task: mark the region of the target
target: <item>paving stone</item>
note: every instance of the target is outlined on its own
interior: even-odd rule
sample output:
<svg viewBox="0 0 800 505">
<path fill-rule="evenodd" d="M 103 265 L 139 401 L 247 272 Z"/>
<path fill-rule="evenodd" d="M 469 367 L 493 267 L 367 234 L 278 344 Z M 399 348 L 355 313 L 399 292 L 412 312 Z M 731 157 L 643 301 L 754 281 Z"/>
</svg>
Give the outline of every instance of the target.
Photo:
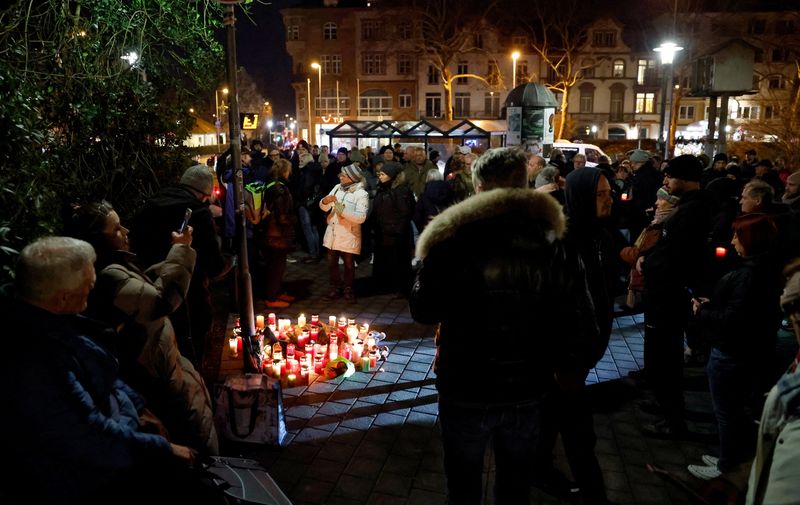
<svg viewBox="0 0 800 505">
<path fill-rule="evenodd" d="M 287 446 L 279 458 L 279 461 L 288 461 L 306 463 L 310 463 L 316 456 L 320 449 L 319 445 L 312 445 L 295 440 L 290 446 Z"/>
<path fill-rule="evenodd" d="M 413 410 L 408 414 L 406 421 L 407 424 L 425 426 L 433 426 L 438 418 L 437 415 L 419 411 Z"/>
<path fill-rule="evenodd" d="M 377 381 L 392 384 L 397 383 L 401 376 L 401 372 L 397 372 L 385 371 L 384 367 L 383 371 L 379 371 L 374 377 L 370 384 L 373 384 Z"/>
<path fill-rule="evenodd" d="M 395 352 L 391 352 L 388 356 L 386 361 L 390 363 L 405 364 L 410 361 L 410 354 L 413 354 L 413 352 L 407 355 L 400 353 Z"/>
<path fill-rule="evenodd" d="M 379 460 L 383 462 L 387 459 L 390 452 L 391 443 L 381 443 L 370 441 L 363 441 L 358 447 L 355 452 L 354 456 L 358 458 L 362 458 L 375 460 Z"/>
<path fill-rule="evenodd" d="M 423 362 L 415 361 L 413 359 L 406 366 L 406 371 L 414 371 L 423 373 L 427 373 L 431 368 L 431 364 Z"/>
<path fill-rule="evenodd" d="M 351 407 L 348 405 L 337 402 L 327 402 L 321 407 L 320 407 L 316 413 L 316 415 L 339 416 L 343 416 Z"/>
<path fill-rule="evenodd" d="M 322 458 L 318 456 L 308 468 L 304 477 L 305 478 L 320 481 L 333 483 L 337 482 L 344 469 L 347 465 L 347 461 L 336 461 Z"/>
<path fill-rule="evenodd" d="M 320 503 L 324 503 L 326 499 L 334 488 L 334 483 L 302 479 L 293 489 L 290 495 L 290 499 L 294 502 L 304 501 L 315 504 Z"/>
<path fill-rule="evenodd" d="M 388 472 L 384 470 L 379 476 L 375 486 L 375 492 L 389 494 L 387 495 L 406 497 L 410 490 L 413 477 L 408 475 L 404 475 L 392 472 Z"/>
<path fill-rule="evenodd" d="M 442 493 L 443 497 L 446 492 L 446 478 L 444 473 L 427 470 L 420 470 L 414 478 L 413 488 L 439 493 Z"/>
<path fill-rule="evenodd" d="M 336 484 L 333 494 L 333 498 L 340 497 L 351 499 L 351 503 L 364 503 L 371 493 L 375 482 L 371 479 L 367 479 L 351 475 L 343 475 Z"/>
<path fill-rule="evenodd" d="M 386 494 L 377 492 L 373 492 L 370 496 L 367 501 L 367 505 L 406 505 L 406 498 L 389 494 Z"/>
<path fill-rule="evenodd" d="M 401 378 L 402 380 L 413 381 L 421 381 L 426 379 L 427 375 L 424 373 L 412 371 L 407 369 L 406 371 L 402 373 Z"/>
<path fill-rule="evenodd" d="M 312 444 L 322 444 L 328 439 L 331 433 L 328 431 L 311 427 L 306 427 L 299 432 L 295 437 L 295 441 Z"/>
<path fill-rule="evenodd" d="M 382 469 L 385 459 L 376 460 L 365 457 L 357 451 L 347 466 L 344 471 L 345 474 L 354 476 L 365 479 L 369 479 L 374 483 Z"/>
<path fill-rule="evenodd" d="M 371 426 L 375 416 L 371 415 L 358 416 L 350 417 L 350 413 L 340 422 L 339 426 L 353 429 L 362 430 L 367 430 Z"/>
<path fill-rule="evenodd" d="M 296 405 L 290 407 L 286 409 L 286 415 L 295 417 L 308 419 L 312 417 L 319 409 L 319 407 L 308 405 Z"/>
<path fill-rule="evenodd" d="M 446 502 L 446 494 L 433 492 L 429 490 L 413 488 L 408 497 L 406 504 L 409 505 L 444 505 Z"/>
<path fill-rule="evenodd" d="M 358 446 L 344 443 L 328 443 L 320 450 L 317 456 L 317 459 L 324 459 L 341 462 L 348 463 L 353 456 Z"/>
</svg>

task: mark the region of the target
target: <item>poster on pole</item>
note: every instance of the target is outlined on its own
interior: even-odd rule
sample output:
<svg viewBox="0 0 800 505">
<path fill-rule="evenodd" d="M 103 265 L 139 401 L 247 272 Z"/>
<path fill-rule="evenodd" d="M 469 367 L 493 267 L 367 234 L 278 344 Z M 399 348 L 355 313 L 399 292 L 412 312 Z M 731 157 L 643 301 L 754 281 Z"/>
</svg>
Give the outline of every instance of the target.
<svg viewBox="0 0 800 505">
<path fill-rule="evenodd" d="M 510 146 L 522 144 L 522 107 L 507 107 L 507 128 L 506 145 Z"/>
</svg>

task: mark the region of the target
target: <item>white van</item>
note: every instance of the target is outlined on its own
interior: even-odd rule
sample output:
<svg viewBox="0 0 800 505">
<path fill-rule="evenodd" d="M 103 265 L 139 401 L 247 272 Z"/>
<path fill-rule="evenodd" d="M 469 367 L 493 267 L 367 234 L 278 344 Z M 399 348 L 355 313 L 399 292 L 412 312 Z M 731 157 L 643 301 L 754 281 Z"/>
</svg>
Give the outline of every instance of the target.
<svg viewBox="0 0 800 505">
<path fill-rule="evenodd" d="M 605 154 L 598 146 L 591 144 L 587 144 L 580 142 L 572 142 L 558 141 L 553 144 L 553 149 L 559 149 L 565 156 L 567 163 L 570 163 L 575 154 L 585 154 L 587 162 L 586 166 L 591 167 L 595 167 L 598 163 L 600 156 L 604 156 Z"/>
</svg>

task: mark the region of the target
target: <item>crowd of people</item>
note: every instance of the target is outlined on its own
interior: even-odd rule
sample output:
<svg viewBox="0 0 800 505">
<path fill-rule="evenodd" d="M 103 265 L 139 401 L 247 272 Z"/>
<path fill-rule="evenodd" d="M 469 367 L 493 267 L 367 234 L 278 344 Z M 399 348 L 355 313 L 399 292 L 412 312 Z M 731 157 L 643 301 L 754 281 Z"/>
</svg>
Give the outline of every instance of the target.
<svg viewBox="0 0 800 505">
<path fill-rule="evenodd" d="M 357 301 L 354 280 L 357 263 L 371 263 L 372 291 L 408 298 L 414 320 L 437 325 L 435 370 L 447 486 L 451 503 L 479 503 L 486 445 L 495 447 L 497 503 L 528 503 L 530 484 L 557 494 L 577 489 L 585 503 L 608 504 L 602 472 L 594 451 L 595 435 L 584 383 L 588 373 L 606 353 L 615 314 L 644 311 L 645 367 L 632 378 L 653 397 L 639 407 L 655 416 L 645 435 L 674 440 L 688 436 L 681 378 L 687 359 L 705 363 L 719 434 L 719 451 L 687 469 L 700 479 L 728 478 L 744 491 L 749 474 L 748 503 L 784 503 L 775 497 L 797 496 L 788 480 L 800 471 L 797 431 L 796 364 L 778 378 L 774 353 L 777 333 L 786 315 L 800 339 L 798 294 L 800 245 L 800 172 L 749 155 L 738 165 L 719 153 L 712 161 L 686 154 L 664 161 L 638 149 L 612 165 L 607 158 L 591 168 L 578 156 L 568 162 L 556 151 L 548 160 L 515 148 L 491 149 L 480 155 L 458 145 L 441 170 L 433 162 L 440 154 L 416 147 L 384 146 L 378 151 L 340 148 L 336 153 L 301 142 L 290 154 L 256 141 L 241 151 L 246 223 L 254 289 L 262 294 L 266 309 L 286 309 L 296 298 L 282 286 L 287 261 L 328 262 L 329 300 Z M 6 478 L 26 486 L 3 486 L 4 495 L 29 502 L 95 503 L 124 488 L 129 503 L 164 492 L 156 485 L 165 481 L 182 483 L 174 492 L 202 503 L 217 503 L 217 495 L 205 491 L 191 470 L 198 457 L 219 453 L 209 392 L 200 374 L 213 311 L 208 285 L 232 269 L 238 242 L 230 151 L 208 165 L 188 167 L 177 185 L 160 189 L 132 216 L 130 233 L 109 201 L 75 202 L 65 210 L 63 236 L 40 238 L 21 251 L 13 287 L 5 287 L 0 310 L 12 333 L 29 342 L 4 360 L 6 381 L 20 385 L 9 394 L 13 413 L 0 433 L 16 464 Z M 559 433 L 576 485 L 554 468 L 554 450 Z M 485 372 L 480 382 L 462 380 L 478 361 Z M 214 173 L 225 192 L 216 203 Z M 773 442 L 779 432 L 787 444 Z"/>
</svg>

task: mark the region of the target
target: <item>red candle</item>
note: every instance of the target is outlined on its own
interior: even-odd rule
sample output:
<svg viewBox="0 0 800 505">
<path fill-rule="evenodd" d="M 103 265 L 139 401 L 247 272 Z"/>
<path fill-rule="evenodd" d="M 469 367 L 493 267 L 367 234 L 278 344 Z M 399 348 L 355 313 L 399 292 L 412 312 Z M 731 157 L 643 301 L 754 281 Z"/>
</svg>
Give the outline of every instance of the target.
<svg viewBox="0 0 800 505">
<path fill-rule="evenodd" d="M 629 200 L 629 197 L 628 193 L 622 193 L 621 198 L 622 201 L 626 201 Z"/>
<path fill-rule="evenodd" d="M 242 352 L 243 348 L 243 341 L 241 336 L 237 337 L 237 353 L 240 352 Z"/>
<path fill-rule="evenodd" d="M 725 257 L 727 253 L 727 249 L 724 247 L 716 247 L 715 252 L 716 258 L 721 259 Z"/>
<path fill-rule="evenodd" d="M 319 325 L 319 315 L 317 314 L 312 314 L 311 317 L 311 325 L 315 327 Z"/>
<path fill-rule="evenodd" d="M 271 325 L 275 326 L 277 323 L 277 318 L 275 313 L 269 313 L 268 316 L 268 324 Z"/>
<path fill-rule="evenodd" d="M 287 359 L 293 359 L 295 355 L 295 346 L 293 343 L 289 343 L 288 345 L 287 343 L 287 352 L 286 350 Z"/>
</svg>

